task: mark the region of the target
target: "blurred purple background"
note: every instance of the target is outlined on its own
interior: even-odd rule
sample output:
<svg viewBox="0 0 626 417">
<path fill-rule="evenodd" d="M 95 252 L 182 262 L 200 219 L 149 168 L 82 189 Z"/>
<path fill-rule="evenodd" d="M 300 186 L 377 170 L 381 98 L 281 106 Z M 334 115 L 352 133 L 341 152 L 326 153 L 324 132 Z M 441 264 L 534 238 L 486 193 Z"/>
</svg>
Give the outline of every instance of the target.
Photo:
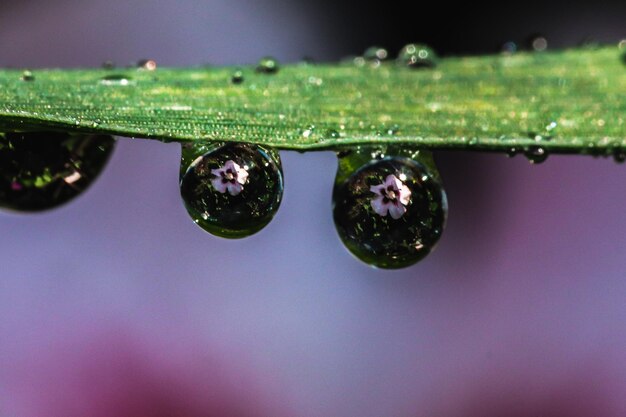
<svg viewBox="0 0 626 417">
<path fill-rule="evenodd" d="M 626 415 L 626 213 L 626 167 L 601 158 L 552 156 L 541 166 L 531 166 L 521 157 L 452 153 L 438 155 L 451 206 L 448 226 L 437 250 L 419 265 L 400 271 L 377 271 L 358 262 L 342 247 L 332 224 L 330 202 L 336 159 L 332 153 L 282 153 L 286 182 L 284 201 L 274 221 L 259 234 L 241 241 L 228 241 L 209 236 L 191 222 L 179 198 L 178 183 L 179 145 L 123 138 L 102 178 L 79 199 L 57 210 L 39 215 L 0 214 L 0 417 L 69 417 L 111 415 L 124 417 L 277 416 L 329 416 L 568 417 Z M 109 58 L 122 65 L 148 56 L 163 66 L 252 63 L 268 53 L 287 63 L 309 55 L 323 61 L 361 52 L 370 43 L 381 43 L 394 51 L 408 41 L 428 41 L 443 53 L 485 52 L 513 37 L 520 39 L 535 30 L 546 34 L 553 47 L 574 45 L 586 35 L 609 43 L 624 38 L 625 4 L 549 8 L 497 9 L 467 13 L 413 17 L 401 7 L 382 9 L 374 3 L 289 2 L 285 0 L 139 1 L 50 0 L 13 2 L 0 4 L 0 66 L 27 67 L 97 66 Z"/>
</svg>

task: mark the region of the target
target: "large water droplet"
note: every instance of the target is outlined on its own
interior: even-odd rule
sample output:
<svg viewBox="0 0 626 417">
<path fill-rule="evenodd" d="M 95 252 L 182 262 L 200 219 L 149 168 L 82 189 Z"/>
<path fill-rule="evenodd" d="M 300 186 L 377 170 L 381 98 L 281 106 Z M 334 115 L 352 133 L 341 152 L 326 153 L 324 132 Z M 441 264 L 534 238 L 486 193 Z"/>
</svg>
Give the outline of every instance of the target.
<svg viewBox="0 0 626 417">
<path fill-rule="evenodd" d="M 400 52 L 397 59 L 400 64 L 412 68 L 432 68 L 436 66 L 438 61 L 438 58 L 435 52 L 427 46 L 418 44 L 407 44 Z"/>
<path fill-rule="evenodd" d="M 56 132 L 0 133 L 0 207 L 21 211 L 41 211 L 59 206 L 74 198 L 91 185 L 105 166 L 114 148 L 114 140 L 111 136 L 89 135 L 74 135 Z"/>
<path fill-rule="evenodd" d="M 271 57 L 263 57 L 259 62 L 256 67 L 256 71 L 261 73 L 272 74 L 278 72 L 279 68 L 278 62 L 275 58 Z"/>
<path fill-rule="evenodd" d="M 254 234 L 268 224 L 278 210 L 282 198 L 283 186 L 283 178 L 279 155 L 276 151 L 259 146 L 235 143 L 196 145 L 184 147 L 181 168 L 180 191 L 186 207 L 193 220 L 206 231 L 215 235 L 228 238 L 241 238 Z"/>
<path fill-rule="evenodd" d="M 380 268 L 393 269 L 406 267 L 420 261 L 433 250 L 444 229 L 447 213 L 447 199 L 430 153 L 423 151 L 413 153 L 413 158 L 405 156 L 388 156 L 378 160 L 371 160 L 360 166 L 372 150 L 348 153 L 340 161 L 333 194 L 333 215 L 338 234 L 345 245 L 355 256 L 366 263 Z"/>
</svg>

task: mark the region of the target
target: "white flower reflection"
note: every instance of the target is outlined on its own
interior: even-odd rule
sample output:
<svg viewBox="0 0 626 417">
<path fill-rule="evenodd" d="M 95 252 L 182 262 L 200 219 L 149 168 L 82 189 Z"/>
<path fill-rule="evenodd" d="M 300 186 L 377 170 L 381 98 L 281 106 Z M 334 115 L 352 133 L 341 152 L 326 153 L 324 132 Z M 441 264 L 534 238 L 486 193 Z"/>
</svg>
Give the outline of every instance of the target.
<svg viewBox="0 0 626 417">
<path fill-rule="evenodd" d="M 399 179 L 394 175 L 388 175 L 382 184 L 370 187 L 370 191 L 376 195 L 371 201 L 371 205 L 374 211 L 384 218 L 388 214 L 394 219 L 399 219 L 407 211 L 406 207 L 409 203 L 411 195 L 410 189 Z"/>
<path fill-rule="evenodd" d="M 218 192 L 223 193 L 228 192 L 230 195 L 235 196 L 239 194 L 243 190 L 243 186 L 247 181 L 249 175 L 248 171 L 233 161 L 232 160 L 228 160 L 223 167 L 216 169 L 212 169 L 211 172 L 215 178 L 211 180 L 212 185 Z"/>
</svg>

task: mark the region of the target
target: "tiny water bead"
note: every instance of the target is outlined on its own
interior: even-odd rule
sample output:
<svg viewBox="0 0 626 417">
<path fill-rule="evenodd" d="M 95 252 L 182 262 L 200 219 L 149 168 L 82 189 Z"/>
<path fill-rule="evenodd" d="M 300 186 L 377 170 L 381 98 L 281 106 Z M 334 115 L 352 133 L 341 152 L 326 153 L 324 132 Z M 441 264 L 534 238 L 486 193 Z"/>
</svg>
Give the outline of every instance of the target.
<svg viewBox="0 0 626 417">
<path fill-rule="evenodd" d="M 400 52 L 397 59 L 399 64 L 412 68 L 432 68 L 436 66 L 438 61 L 438 58 L 435 52 L 427 46 L 418 44 L 407 44 Z"/>
<path fill-rule="evenodd" d="M 231 82 L 234 84 L 240 84 L 244 82 L 244 76 L 243 71 L 239 70 L 236 70 L 232 73 L 231 78 Z"/>
<path fill-rule="evenodd" d="M 388 51 L 384 48 L 376 46 L 372 46 L 365 51 L 363 55 L 363 58 L 368 61 L 383 61 L 388 59 Z"/>
<path fill-rule="evenodd" d="M 23 72 L 21 77 L 22 81 L 30 82 L 35 81 L 35 77 L 34 75 L 31 71 L 27 70 Z"/>
<path fill-rule="evenodd" d="M 339 236 L 348 249 L 358 258 L 366 263 L 380 268 L 391 269 L 407 267 L 421 260 L 433 250 L 443 231 L 447 215 L 447 199 L 429 152 L 421 151 L 411 156 L 387 156 L 377 160 L 371 160 L 351 173 L 345 171 L 363 162 L 363 156 L 347 152 L 340 160 L 333 196 L 333 217 Z"/>
<path fill-rule="evenodd" d="M 541 146 L 529 146 L 525 148 L 524 153 L 527 158 L 531 164 L 538 164 L 542 163 L 546 161 L 549 155 L 547 151 Z"/>
<path fill-rule="evenodd" d="M 237 143 L 222 144 L 192 145 L 183 148 L 183 156 L 181 167 L 180 192 L 188 212 L 196 224 L 208 232 L 221 237 L 230 238 L 241 238 L 254 234 L 269 223 L 279 208 L 282 199 L 283 185 L 283 175 L 279 156 L 276 151 L 259 146 Z"/>
<path fill-rule="evenodd" d="M 104 168 L 113 150 L 115 142 L 111 136 L 91 135 L 75 135 L 57 132 L 0 133 L 0 207 L 13 210 L 30 212 L 50 209 L 68 202 L 90 186 Z"/>
<path fill-rule="evenodd" d="M 545 51 L 548 47 L 548 41 L 546 37 L 540 34 L 533 34 L 527 38 L 527 44 L 529 49 L 536 52 L 541 52 Z"/>
<path fill-rule="evenodd" d="M 273 74 L 279 71 L 279 65 L 276 59 L 272 57 L 265 57 L 261 59 L 257 65 L 256 71 L 260 73 Z"/>
<path fill-rule="evenodd" d="M 143 60 L 139 60 L 137 64 L 137 68 L 141 70 L 151 71 L 155 71 L 157 68 L 157 64 L 155 60 L 151 59 L 141 59 Z"/>
<path fill-rule="evenodd" d="M 132 79 L 131 77 L 121 74 L 113 74 L 102 77 L 100 81 L 102 84 L 112 86 L 112 85 L 125 86 L 129 85 L 129 84 Z"/>
</svg>

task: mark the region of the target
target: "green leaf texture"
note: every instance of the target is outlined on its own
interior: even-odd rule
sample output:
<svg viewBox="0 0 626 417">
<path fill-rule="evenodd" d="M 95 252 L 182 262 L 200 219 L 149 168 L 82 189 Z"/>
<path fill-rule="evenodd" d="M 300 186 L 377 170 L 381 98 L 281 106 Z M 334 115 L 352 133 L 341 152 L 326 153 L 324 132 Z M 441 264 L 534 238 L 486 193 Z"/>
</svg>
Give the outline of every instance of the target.
<svg viewBox="0 0 626 417">
<path fill-rule="evenodd" d="M 48 130 L 109 134 L 172 141 L 228 141 L 247 142 L 300 151 L 335 149 L 368 144 L 399 144 L 411 148 L 491 151 L 509 152 L 539 146 L 549 153 L 579 153 L 607 155 L 626 150 L 626 68 L 622 50 L 615 46 L 557 51 L 441 59 L 435 68 L 411 69 L 390 61 L 378 66 L 369 63 L 311 64 L 302 63 L 283 66 L 274 74 L 257 72 L 254 67 L 227 68 L 207 67 L 146 70 L 140 69 L 32 70 L 32 77 L 18 70 L 0 70 L 0 129 L 5 131 Z M 244 79 L 232 80 L 237 69 Z"/>
</svg>

